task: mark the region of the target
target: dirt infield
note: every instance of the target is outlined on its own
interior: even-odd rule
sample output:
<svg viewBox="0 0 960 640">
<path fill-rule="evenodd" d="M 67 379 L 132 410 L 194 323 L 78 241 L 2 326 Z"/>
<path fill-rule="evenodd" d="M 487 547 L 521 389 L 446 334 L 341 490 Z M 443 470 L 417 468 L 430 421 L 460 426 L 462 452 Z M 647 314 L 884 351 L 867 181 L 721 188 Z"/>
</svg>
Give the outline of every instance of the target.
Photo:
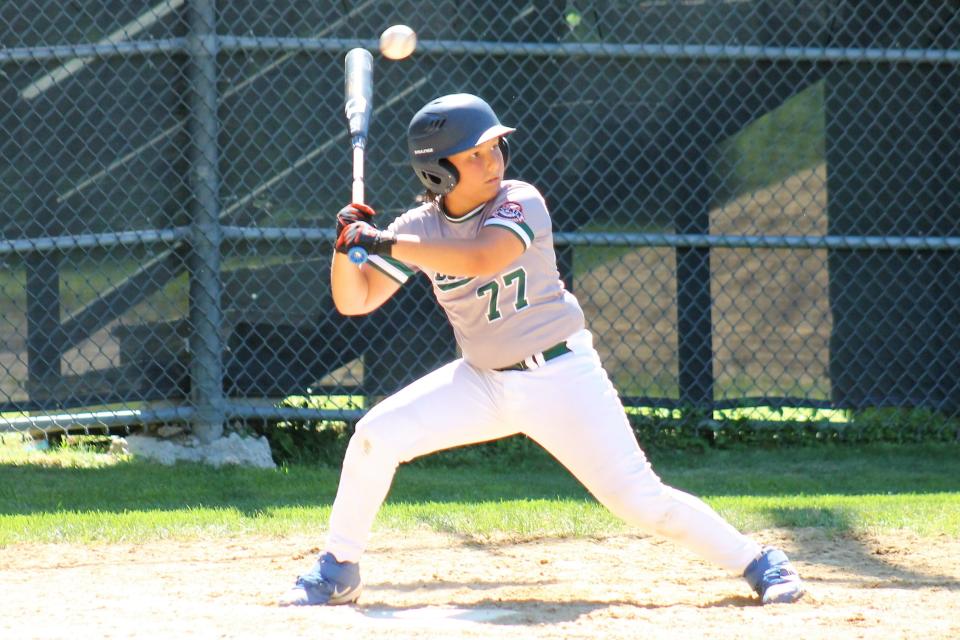
<svg viewBox="0 0 960 640">
<path fill-rule="evenodd" d="M 358 607 L 282 609 L 274 601 L 312 561 L 315 541 L 300 539 L 234 538 L 214 543 L 166 541 L 145 546 L 19 545 L 0 549 L 0 638 L 288 638 L 299 637 L 397 639 L 406 638 L 772 638 L 960 638 L 960 539 L 920 539 L 905 535 L 858 538 L 830 535 L 818 530 L 759 531 L 757 540 L 784 545 L 809 583 L 810 593 L 798 604 L 760 607 L 743 582 L 707 565 L 668 542 L 641 536 L 621 536 L 596 540 L 470 541 L 425 531 L 405 538 L 386 532 L 378 533 L 363 564 L 366 589 Z"/>
</svg>

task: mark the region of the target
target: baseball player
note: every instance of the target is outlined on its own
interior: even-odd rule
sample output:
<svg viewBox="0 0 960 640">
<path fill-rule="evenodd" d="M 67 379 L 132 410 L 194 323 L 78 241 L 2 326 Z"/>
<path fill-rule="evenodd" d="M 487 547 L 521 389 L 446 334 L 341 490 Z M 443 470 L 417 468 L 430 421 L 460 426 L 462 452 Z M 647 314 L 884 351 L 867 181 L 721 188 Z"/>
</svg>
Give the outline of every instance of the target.
<svg viewBox="0 0 960 640">
<path fill-rule="evenodd" d="M 404 213 L 382 231 L 373 224 L 374 211 L 361 203 L 347 206 L 338 215 L 338 235 L 331 273 L 332 294 L 337 310 L 346 315 L 366 314 L 378 308 L 418 271 L 432 280 L 433 292 L 451 322 L 462 357 L 422 377 L 372 408 L 359 422 L 345 454 L 338 491 L 331 513 L 326 549 L 310 572 L 301 576 L 281 604 L 334 605 L 356 601 L 362 589 L 359 566 L 376 513 L 386 497 L 398 464 L 436 451 L 523 433 L 549 451 L 604 505 L 629 524 L 670 539 L 734 574 L 742 575 L 764 603 L 796 601 L 805 591 L 801 580 L 781 549 L 764 548 L 732 527 L 700 499 L 662 484 L 638 445 L 617 394 L 601 364 L 576 298 L 564 287 L 557 270 L 549 212 L 538 189 L 522 181 L 503 179 L 509 151 L 506 137 L 516 130 L 501 124 L 488 103 L 467 93 L 433 99 L 413 116 L 408 129 L 408 146 L 414 171 L 426 189 L 425 203 Z M 368 250 L 369 262 L 357 266 L 345 254 L 358 245 Z"/>
</svg>

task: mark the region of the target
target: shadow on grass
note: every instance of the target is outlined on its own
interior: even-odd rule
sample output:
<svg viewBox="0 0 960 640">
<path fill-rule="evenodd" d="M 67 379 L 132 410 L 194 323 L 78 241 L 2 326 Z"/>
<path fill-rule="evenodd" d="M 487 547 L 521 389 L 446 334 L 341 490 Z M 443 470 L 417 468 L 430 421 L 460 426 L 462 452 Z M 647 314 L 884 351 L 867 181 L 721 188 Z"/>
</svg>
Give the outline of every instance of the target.
<svg viewBox="0 0 960 640">
<path fill-rule="evenodd" d="M 178 510 L 203 507 L 234 509 L 250 517 L 282 507 L 330 507 L 339 481 L 339 467 L 299 466 L 269 470 L 234 467 L 215 469 L 197 464 L 180 464 L 170 467 L 137 461 L 89 469 L 0 464 L 0 514 L 23 514 L 71 511 L 123 512 L 133 510 Z M 960 490 L 960 457 L 942 447 L 883 447 L 718 451 L 705 454 L 674 452 L 654 456 L 654 468 L 667 484 L 697 495 L 724 496 L 757 496 L 940 492 Z M 389 499 L 390 503 L 466 503 L 517 500 L 568 500 L 594 502 L 584 488 L 559 464 L 539 449 L 524 463 L 457 464 L 456 453 L 436 456 L 444 465 L 419 461 L 399 468 Z M 767 512 L 774 527 L 819 526 L 842 532 L 851 530 L 844 513 L 822 510 L 772 509 Z"/>
<path fill-rule="evenodd" d="M 132 510 L 181 510 L 195 508 L 217 508 L 234 509 L 249 517 L 271 509 L 287 507 L 330 507 L 339 481 L 339 469 L 320 466 L 270 470 L 233 467 L 212 468 L 198 464 L 182 463 L 169 467 L 145 462 L 133 461 L 100 468 L 64 468 L 29 465 L 0 465 L 0 515 L 90 511 L 120 513 Z M 539 499 L 591 499 L 586 491 L 563 469 L 558 466 L 547 470 L 500 470 L 470 467 L 462 469 L 403 467 L 399 470 L 390 497 L 390 502 L 416 502 L 453 503 Z"/>
<path fill-rule="evenodd" d="M 151 463 L 132 461 L 101 468 L 85 469 L 47 467 L 31 465 L 0 465 L 0 514 L 24 514 L 66 511 L 91 511 L 121 513 L 132 510 L 179 510 L 193 508 L 233 508 L 251 516 L 271 507 L 330 505 L 335 493 L 338 473 L 331 469 L 317 467 L 294 474 L 273 470 L 227 467 L 216 469 L 197 464 L 180 464 L 169 467 Z"/>
</svg>

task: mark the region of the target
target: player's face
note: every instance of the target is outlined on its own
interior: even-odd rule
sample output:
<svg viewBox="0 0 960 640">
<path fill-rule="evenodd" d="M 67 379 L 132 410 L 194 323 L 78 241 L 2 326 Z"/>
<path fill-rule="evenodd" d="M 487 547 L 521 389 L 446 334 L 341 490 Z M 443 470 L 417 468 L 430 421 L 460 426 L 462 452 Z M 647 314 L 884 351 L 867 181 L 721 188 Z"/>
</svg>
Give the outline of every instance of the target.
<svg viewBox="0 0 960 640">
<path fill-rule="evenodd" d="M 497 195 L 503 178 L 504 170 L 504 160 L 500 148 L 498 137 L 477 146 L 453 155 L 448 158 L 458 171 L 459 179 L 455 187 L 445 197 L 445 204 L 449 214 L 456 215 L 466 213 Z"/>
</svg>

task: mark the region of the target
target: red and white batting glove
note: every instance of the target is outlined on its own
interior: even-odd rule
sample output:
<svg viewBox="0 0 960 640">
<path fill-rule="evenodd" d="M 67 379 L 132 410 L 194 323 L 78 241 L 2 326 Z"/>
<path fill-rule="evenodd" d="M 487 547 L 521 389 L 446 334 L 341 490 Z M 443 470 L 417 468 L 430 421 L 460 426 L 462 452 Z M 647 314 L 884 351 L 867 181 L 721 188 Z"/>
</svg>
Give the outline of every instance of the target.
<svg viewBox="0 0 960 640">
<path fill-rule="evenodd" d="M 364 222 L 354 222 L 343 229 L 336 242 L 335 249 L 338 253 L 347 253 L 354 247 L 363 247 L 371 255 L 391 255 L 392 249 L 397 240 L 394 232 L 386 230 L 379 230 L 371 224 Z"/>
<path fill-rule="evenodd" d="M 376 228 L 373 218 L 376 214 L 374 209 L 365 204 L 359 203 L 351 203 L 340 210 L 336 216 L 336 234 L 338 238 L 342 233 L 344 228 L 355 222 L 365 222 Z"/>
</svg>

